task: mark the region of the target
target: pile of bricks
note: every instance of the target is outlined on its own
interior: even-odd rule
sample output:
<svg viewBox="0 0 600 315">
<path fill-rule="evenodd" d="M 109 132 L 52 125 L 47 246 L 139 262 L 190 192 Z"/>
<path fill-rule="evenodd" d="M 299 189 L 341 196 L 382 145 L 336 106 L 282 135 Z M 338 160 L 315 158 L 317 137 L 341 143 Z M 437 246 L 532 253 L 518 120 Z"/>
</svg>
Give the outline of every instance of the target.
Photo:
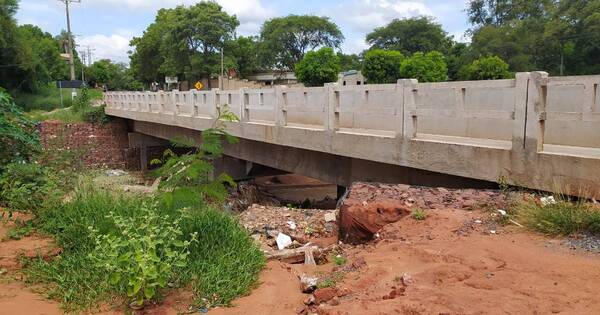
<svg viewBox="0 0 600 315">
<path fill-rule="evenodd" d="M 123 169 L 135 170 L 139 168 L 139 149 L 129 149 L 127 124 L 125 120 L 121 119 L 112 119 L 109 123 L 105 124 L 79 123 L 66 123 L 55 121 L 44 121 L 38 126 L 43 147 L 48 149 L 71 150 L 81 154 L 81 158 L 84 164 L 89 167 L 100 168 Z"/>
</svg>

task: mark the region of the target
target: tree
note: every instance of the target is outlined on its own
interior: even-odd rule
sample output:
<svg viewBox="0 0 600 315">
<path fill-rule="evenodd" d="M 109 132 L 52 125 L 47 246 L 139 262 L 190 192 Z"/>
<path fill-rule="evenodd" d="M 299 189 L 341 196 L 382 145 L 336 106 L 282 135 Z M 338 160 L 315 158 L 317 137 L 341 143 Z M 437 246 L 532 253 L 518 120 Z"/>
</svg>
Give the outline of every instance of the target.
<svg viewBox="0 0 600 315">
<path fill-rule="evenodd" d="M 261 46 L 261 61 L 264 67 L 270 67 L 280 69 L 294 69 L 295 65 L 303 58 L 307 51 L 316 49 L 320 47 L 326 47 L 339 48 L 344 38 L 337 25 L 328 19 L 330 18 L 307 15 L 289 15 L 289 16 L 270 19 L 263 24 L 260 34 Z"/>
<path fill-rule="evenodd" d="M 229 63 L 238 72 L 240 78 L 246 78 L 259 68 L 258 61 L 258 44 L 255 38 L 251 37 L 245 37 L 241 36 L 233 40 L 226 42 L 224 51 L 225 57 L 229 59 L 226 63 Z"/>
<path fill-rule="evenodd" d="M 403 78 L 411 78 L 419 80 L 421 82 L 432 82 L 445 81 L 448 77 L 447 72 L 448 72 L 445 60 L 444 55 L 437 51 L 433 51 L 426 54 L 419 52 L 415 53 L 409 58 L 403 61 L 400 67 L 400 76 Z"/>
<path fill-rule="evenodd" d="M 467 12 L 469 18 L 469 22 L 478 27 L 489 25 L 499 26 L 505 24 L 510 21 L 517 20 L 523 20 L 531 18 L 542 18 L 548 14 L 548 9 L 552 4 L 552 0 L 470 0 L 468 5 Z"/>
<path fill-rule="evenodd" d="M 395 19 L 386 26 L 377 28 L 367 35 L 366 39 L 371 48 L 375 48 L 391 50 L 397 50 L 406 55 L 410 55 L 417 52 L 440 51 L 446 53 L 451 46 L 452 40 L 442 28 L 440 24 L 434 22 L 431 18 L 422 16 L 417 18 Z"/>
<path fill-rule="evenodd" d="M 339 58 L 334 52 L 332 48 L 324 47 L 316 51 L 309 51 L 304 57 L 295 67 L 295 74 L 299 81 L 308 86 L 323 86 L 325 83 L 337 81 L 337 78 L 340 71 Z"/>
<path fill-rule="evenodd" d="M 87 79 L 91 83 L 99 85 L 106 84 L 110 90 L 140 90 L 144 87 L 139 81 L 135 80 L 132 70 L 122 63 L 114 63 L 110 60 L 105 59 L 94 62 L 88 69 L 88 75 Z"/>
<path fill-rule="evenodd" d="M 400 77 L 399 72 L 401 64 L 405 57 L 398 51 L 394 51 L 378 49 L 369 50 L 365 55 L 365 59 L 363 64 L 362 73 L 365 77 L 367 82 L 372 84 L 389 83 L 394 83 Z"/>
<path fill-rule="evenodd" d="M 360 56 L 356 54 L 350 54 L 348 55 L 338 51 L 337 55 L 340 61 L 341 71 L 358 70 L 362 69 L 362 62 Z"/>
<path fill-rule="evenodd" d="M 220 66 L 220 51 L 228 40 L 232 39 L 235 29 L 239 24 L 237 17 L 226 14 L 216 2 L 208 1 L 202 1 L 189 7 L 179 6 L 173 9 L 160 9 L 154 23 L 149 26 L 142 37 L 133 39 L 131 44 L 136 48 L 130 55 L 133 71 L 137 78 L 146 81 L 152 81 L 161 79 L 166 75 L 178 76 L 193 81 L 202 78 L 208 78 L 214 73 L 218 73 Z"/>
<path fill-rule="evenodd" d="M 511 73 L 509 71 L 509 65 L 500 58 L 496 56 L 489 56 L 487 57 L 480 58 L 474 61 L 469 65 L 466 66 L 461 69 L 460 74 L 461 79 L 470 80 L 482 80 L 505 79 L 511 77 Z"/>
<path fill-rule="evenodd" d="M 2 167 L 12 162 L 21 162 L 29 160 L 34 153 L 39 149 L 39 139 L 34 124 L 23 115 L 21 111 L 6 91 L 0 88 L 0 173 Z"/>
</svg>

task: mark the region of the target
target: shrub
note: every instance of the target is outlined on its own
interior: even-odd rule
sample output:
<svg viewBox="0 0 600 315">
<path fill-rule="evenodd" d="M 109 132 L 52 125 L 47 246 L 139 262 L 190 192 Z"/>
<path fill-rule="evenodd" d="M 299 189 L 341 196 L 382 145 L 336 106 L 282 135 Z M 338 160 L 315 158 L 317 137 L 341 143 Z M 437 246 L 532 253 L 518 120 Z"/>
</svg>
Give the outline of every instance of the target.
<svg viewBox="0 0 600 315">
<path fill-rule="evenodd" d="M 367 51 L 363 64 L 362 73 L 365 77 L 367 82 L 371 84 L 390 83 L 395 83 L 400 76 L 399 73 L 400 66 L 404 58 L 404 56 L 398 51 L 393 51 L 378 49 Z"/>
<path fill-rule="evenodd" d="M 325 47 L 315 51 L 309 51 L 304 57 L 295 67 L 295 73 L 298 80 L 307 86 L 323 86 L 325 83 L 337 81 L 338 75 L 341 68 L 339 58 L 334 52 L 332 48 Z"/>
<path fill-rule="evenodd" d="M 38 164 L 32 163 L 13 163 L 6 166 L 4 172 L 0 176 L 0 204 L 6 207 L 17 210 L 35 210 L 42 206 L 48 195 L 54 192 L 55 183 L 50 177 L 48 170 Z"/>
<path fill-rule="evenodd" d="M 39 136 L 32 122 L 26 118 L 8 94 L 0 87 L 0 173 L 2 170 L 3 166 L 9 163 L 19 161 L 28 161 L 39 149 Z"/>
<path fill-rule="evenodd" d="M 500 58 L 496 56 L 488 56 L 475 60 L 470 64 L 463 67 L 459 74 L 462 80 L 482 80 L 505 79 L 510 78 L 511 74 L 509 71 L 509 65 Z"/>
<path fill-rule="evenodd" d="M 421 82 L 435 82 L 448 80 L 448 71 L 444 56 L 440 52 L 432 51 L 426 54 L 418 52 L 402 62 L 400 68 L 400 76 L 403 78 L 410 78 L 419 80 Z"/>
<path fill-rule="evenodd" d="M 427 217 L 427 213 L 423 210 L 419 208 L 415 208 L 417 209 L 413 209 L 412 214 L 413 219 L 420 221 L 425 220 Z"/>
<path fill-rule="evenodd" d="M 573 202 L 561 196 L 554 204 L 541 205 L 532 198 L 526 199 L 518 203 L 515 207 L 514 212 L 518 221 L 528 227 L 545 234 L 554 235 L 568 235 L 573 233 L 582 232 L 600 235 L 600 209 L 582 201 Z"/>
<path fill-rule="evenodd" d="M 103 106 L 91 107 L 82 113 L 83 117 L 83 120 L 86 122 L 98 124 L 105 124 L 109 122 L 110 120 L 109 115 L 108 117 L 105 113 L 105 105 L 101 105 Z"/>
<path fill-rule="evenodd" d="M 104 271 L 110 285 L 114 287 L 117 292 L 126 293 L 128 297 L 133 299 L 138 306 L 142 306 L 145 301 L 153 299 L 156 295 L 158 290 L 166 287 L 168 281 L 172 280 L 176 269 L 186 267 L 191 242 L 197 241 L 197 232 L 192 233 L 189 239 L 184 235 L 179 226 L 181 218 L 177 218 L 171 221 L 168 215 L 160 218 L 156 212 L 156 206 L 151 206 L 143 205 L 140 217 L 124 217 L 111 212 L 107 216 L 113 223 L 117 230 L 112 233 L 102 234 L 96 229 L 89 227 L 91 234 L 95 239 L 96 245 L 94 250 L 89 255 L 95 263 L 97 268 Z"/>
</svg>

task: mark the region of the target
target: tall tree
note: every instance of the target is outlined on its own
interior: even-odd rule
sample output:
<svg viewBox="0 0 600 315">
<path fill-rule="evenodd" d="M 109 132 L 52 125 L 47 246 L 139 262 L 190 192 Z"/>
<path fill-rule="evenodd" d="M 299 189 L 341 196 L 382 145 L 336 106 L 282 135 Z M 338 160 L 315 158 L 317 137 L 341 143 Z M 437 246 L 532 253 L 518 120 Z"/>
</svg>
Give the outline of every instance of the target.
<svg viewBox="0 0 600 315">
<path fill-rule="evenodd" d="M 378 49 L 374 49 L 366 52 L 362 72 L 368 83 L 372 84 L 393 83 L 400 77 L 399 72 L 401 63 L 405 58 L 402 53 L 398 51 L 394 51 Z"/>
<path fill-rule="evenodd" d="M 295 74 L 299 81 L 308 86 L 322 86 L 326 83 L 337 81 L 338 75 L 340 71 L 339 58 L 334 52 L 332 48 L 324 47 L 316 51 L 309 51 L 299 63 L 295 66 Z"/>
<path fill-rule="evenodd" d="M 548 10 L 555 1 L 549 0 L 470 0 L 466 11 L 469 18 L 469 22 L 478 27 L 490 25 L 499 26 L 514 20 L 523 20 L 531 18 L 541 18 L 548 15 Z"/>
<path fill-rule="evenodd" d="M 224 53 L 226 58 L 228 59 L 226 63 L 236 70 L 240 78 L 246 78 L 259 68 L 258 59 L 258 43 L 254 37 L 245 37 L 241 36 L 233 40 L 227 41 L 225 44 L 225 49 Z"/>
<path fill-rule="evenodd" d="M 131 40 L 130 45 L 135 48 L 130 52 L 130 66 L 136 78 L 144 82 L 159 82 L 163 80 L 166 74 L 173 75 L 177 75 L 176 70 L 172 71 L 176 73 L 167 73 L 163 67 L 165 60 L 164 51 L 172 50 L 178 47 L 168 47 L 166 40 L 171 22 L 174 18 L 173 10 L 167 9 L 161 9 L 158 12 L 154 22 L 148 26 L 141 37 L 135 37 Z"/>
<path fill-rule="evenodd" d="M 260 35 L 262 63 L 266 67 L 291 70 L 294 69 L 295 64 L 302 60 L 307 51 L 316 49 L 320 47 L 326 47 L 339 48 L 344 38 L 338 26 L 326 17 L 313 16 L 309 15 L 289 15 L 289 16 L 270 19 L 263 24 Z"/>
<path fill-rule="evenodd" d="M 18 0 L 0 0 L 0 85 L 10 89 L 15 87 L 14 79 L 20 72 L 19 66 L 17 61 L 18 51 L 18 39 L 17 28 L 14 16 L 18 8 Z"/>
<path fill-rule="evenodd" d="M 356 54 L 345 54 L 341 52 L 338 52 L 337 55 L 340 61 L 340 63 L 341 71 L 358 70 L 362 69 L 362 61 L 360 56 Z"/>
<path fill-rule="evenodd" d="M 440 24 L 434 22 L 431 18 L 422 16 L 421 17 L 402 19 L 395 19 L 386 26 L 377 28 L 366 36 L 367 43 L 373 48 L 401 51 L 404 55 L 410 55 L 417 52 L 427 52 L 435 50 L 446 53 L 452 44 L 452 39 L 442 28 Z"/>
</svg>

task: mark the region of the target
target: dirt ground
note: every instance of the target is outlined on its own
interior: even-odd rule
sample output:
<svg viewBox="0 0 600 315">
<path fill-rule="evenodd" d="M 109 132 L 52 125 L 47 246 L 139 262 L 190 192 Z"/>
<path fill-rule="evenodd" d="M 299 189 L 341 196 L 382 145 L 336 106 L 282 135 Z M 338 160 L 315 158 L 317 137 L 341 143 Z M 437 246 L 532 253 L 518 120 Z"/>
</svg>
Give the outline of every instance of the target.
<svg viewBox="0 0 600 315">
<path fill-rule="evenodd" d="M 407 216 L 383 228 L 378 239 L 365 245 L 341 245 L 340 249 L 349 262 L 342 266 L 336 266 L 331 262 L 316 267 L 270 261 L 261 274 L 259 286 L 247 296 L 234 301 L 234 307 L 211 309 L 208 314 L 222 315 L 245 314 L 500 314 L 600 314 L 597 294 L 600 290 L 600 255 L 570 249 L 556 240 L 537 235 L 515 226 L 499 226 L 494 223 L 489 212 L 458 209 L 427 210 L 428 216 L 421 222 Z M 13 277 L 9 264 L 0 276 L 0 314 L 62 314 L 59 303 L 45 299 Z M 298 276 L 302 274 L 322 276 L 335 272 L 344 275 L 331 290 L 336 297 L 326 302 L 314 304 L 309 308 L 304 304 L 311 296 L 300 291 Z M 179 314 L 184 307 L 178 294 L 168 297 L 164 305 L 140 313 L 146 314 Z M 0 245 L 2 259 L 8 259 L 7 248 L 15 249 L 15 241 L 2 241 Z M 20 244 L 33 244 L 31 237 L 25 237 Z M 0 223 L 0 233 L 4 236 L 8 227 Z M 111 311 L 111 315 L 121 311 Z"/>
</svg>

